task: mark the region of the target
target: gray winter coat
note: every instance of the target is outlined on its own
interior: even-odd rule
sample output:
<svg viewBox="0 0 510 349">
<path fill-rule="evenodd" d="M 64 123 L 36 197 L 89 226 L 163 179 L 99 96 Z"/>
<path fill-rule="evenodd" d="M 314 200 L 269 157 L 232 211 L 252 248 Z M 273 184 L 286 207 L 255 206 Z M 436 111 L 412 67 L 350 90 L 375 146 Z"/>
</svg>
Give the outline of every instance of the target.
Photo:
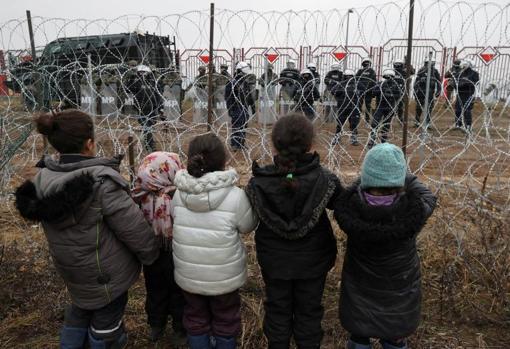
<svg viewBox="0 0 510 349">
<path fill-rule="evenodd" d="M 28 219 L 41 222 L 49 245 L 49 249 L 57 270 L 65 282 L 73 303 L 82 309 L 97 309 L 106 305 L 126 291 L 139 277 L 141 264 L 152 264 L 158 256 L 158 246 L 155 236 L 140 210 L 128 195 L 128 185 L 118 172 L 120 159 L 94 158 L 72 163 L 63 164 L 46 157 L 44 161 L 44 167 L 37 175 L 34 180 L 25 182 L 16 192 L 16 205 L 22 216 Z"/>
</svg>

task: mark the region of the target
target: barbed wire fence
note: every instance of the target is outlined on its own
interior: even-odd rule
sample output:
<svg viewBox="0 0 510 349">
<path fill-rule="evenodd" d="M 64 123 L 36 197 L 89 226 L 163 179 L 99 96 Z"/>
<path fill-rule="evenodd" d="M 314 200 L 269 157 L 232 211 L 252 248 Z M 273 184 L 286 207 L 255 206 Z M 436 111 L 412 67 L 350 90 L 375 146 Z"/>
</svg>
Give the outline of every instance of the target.
<svg viewBox="0 0 510 349">
<path fill-rule="evenodd" d="M 27 19 L 13 19 L 0 25 L 0 202 L 7 203 L 13 190 L 27 175 L 46 150 L 42 137 L 32 130 L 32 113 L 56 108 L 78 108 L 91 114 L 95 121 L 99 155 L 130 154 L 131 161 L 125 161 L 122 170 L 128 177 L 151 148 L 176 152 L 184 159 L 190 139 L 209 130 L 223 137 L 231 155 L 230 165 L 237 168 L 245 183 L 253 160 L 269 161 L 273 154 L 270 138 L 272 123 L 289 112 L 303 112 L 313 120 L 317 133 L 314 149 L 319 152 L 324 164 L 348 182 L 357 176 L 364 156 L 371 145 L 385 139 L 400 146 L 403 134 L 402 111 L 406 80 L 410 83 L 409 126 L 407 133 L 407 157 L 410 170 L 440 193 L 442 205 L 450 209 L 449 214 L 437 218 L 437 225 L 456 241 L 457 255 L 463 258 L 482 258 L 466 251 L 459 217 L 482 215 L 485 223 L 491 219 L 503 220 L 510 210 L 510 4 L 439 1 L 416 3 L 411 61 L 416 72 L 408 77 L 387 71 L 406 58 L 409 3 L 402 1 L 358 8 L 326 11 L 234 11 L 220 8 L 214 15 L 215 38 L 213 56 L 209 51 L 209 10 L 155 16 L 127 15 L 106 19 L 31 18 L 36 55 L 32 53 Z M 467 61 L 480 77 L 478 81 L 466 79 L 462 84 L 460 72 L 453 66 L 456 60 Z M 371 58 L 374 77 L 362 78 L 357 74 L 366 58 Z M 501 264 L 510 249 L 502 247 L 483 263 Z M 444 279 L 454 278 L 456 262 L 454 257 L 442 267 Z M 311 64 L 316 66 L 316 74 L 307 81 L 299 74 Z M 252 67 L 243 75 L 235 74 L 237 62 L 248 62 Z M 283 72 L 294 63 L 299 78 L 291 78 Z M 343 77 L 335 81 L 329 73 L 337 68 Z M 470 272 L 475 273 L 478 263 L 472 260 L 469 264 Z M 434 67 L 424 65 L 424 60 L 435 61 Z M 209 94 L 212 102 L 211 117 L 208 113 Z M 509 274 L 501 266 L 499 277 Z"/>
</svg>

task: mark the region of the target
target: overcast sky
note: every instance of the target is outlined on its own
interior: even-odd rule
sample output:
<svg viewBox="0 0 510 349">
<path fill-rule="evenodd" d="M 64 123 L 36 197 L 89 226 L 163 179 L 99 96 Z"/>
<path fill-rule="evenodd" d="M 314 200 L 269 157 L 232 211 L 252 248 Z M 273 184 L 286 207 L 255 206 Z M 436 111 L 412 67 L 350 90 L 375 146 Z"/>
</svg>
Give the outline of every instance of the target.
<svg viewBox="0 0 510 349">
<path fill-rule="evenodd" d="M 1 5 L 0 16 L 0 22 L 25 16 L 25 10 L 31 10 L 33 15 L 48 17 L 84 18 L 111 17 L 116 17 L 120 14 L 135 14 L 158 15 L 175 13 L 193 10 L 208 9 L 211 1 L 197 0 L 72 0 L 2 0 L 3 5 L 9 2 L 9 6 Z M 369 0 L 361 2 L 357 0 L 322 0 L 318 1 L 306 0 L 260 0 L 252 1 L 230 0 L 216 0 L 214 5 L 219 8 L 226 8 L 235 10 L 244 9 L 251 9 L 259 11 L 274 10 L 284 11 L 291 10 L 311 9 L 324 10 L 374 5 L 388 2 L 388 0 Z M 504 2 L 501 0 L 496 0 L 496 2 Z"/>
</svg>

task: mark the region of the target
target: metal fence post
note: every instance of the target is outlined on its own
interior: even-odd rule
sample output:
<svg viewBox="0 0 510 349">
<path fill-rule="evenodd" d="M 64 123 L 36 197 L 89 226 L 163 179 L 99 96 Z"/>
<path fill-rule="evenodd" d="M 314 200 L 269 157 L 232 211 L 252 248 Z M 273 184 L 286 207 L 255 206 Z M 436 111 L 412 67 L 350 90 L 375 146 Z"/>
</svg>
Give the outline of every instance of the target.
<svg viewBox="0 0 510 349">
<path fill-rule="evenodd" d="M 408 40 L 406 62 L 406 84 L 404 98 L 404 106 L 403 125 L 402 148 L 403 153 L 407 158 L 407 143 L 408 125 L 409 103 L 410 79 L 411 67 L 412 45 L 413 36 L 414 14 L 414 6 L 415 2 L 414 0 L 410 0 L 409 18 L 408 29 Z"/>
<path fill-rule="evenodd" d="M 213 118 L 213 82 L 214 54 L 213 49 L 214 51 L 214 3 L 210 3 L 210 31 L 209 54 L 209 61 L 208 84 L 208 116 L 207 121 L 208 125 L 207 128 L 210 132 Z"/>
</svg>

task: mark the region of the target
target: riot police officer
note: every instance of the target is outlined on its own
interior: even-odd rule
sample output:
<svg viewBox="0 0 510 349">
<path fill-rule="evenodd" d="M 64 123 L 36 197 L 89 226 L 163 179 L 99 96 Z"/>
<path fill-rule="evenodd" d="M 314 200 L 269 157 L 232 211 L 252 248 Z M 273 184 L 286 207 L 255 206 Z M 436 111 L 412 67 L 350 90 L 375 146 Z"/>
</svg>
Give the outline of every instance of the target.
<svg viewBox="0 0 510 349">
<path fill-rule="evenodd" d="M 414 70 L 413 68 L 408 76 L 405 66 L 404 61 L 400 59 L 398 59 L 393 62 L 393 68 L 395 72 L 395 79 L 398 83 L 404 93 L 406 92 L 406 82 L 410 75 L 414 74 Z M 397 112 L 399 121 L 403 123 L 403 100 L 402 98 L 399 104 L 398 103 Z"/>
<path fill-rule="evenodd" d="M 344 126 L 348 119 L 351 132 L 351 145 L 359 145 L 357 137 L 358 132 L 357 130 L 360 118 L 359 103 L 360 94 L 359 93 L 357 81 L 356 82 L 354 71 L 350 69 L 348 69 L 344 72 L 342 81 L 336 85 L 332 90 L 337 101 L 337 122 L 336 133 L 332 143 L 334 145 L 338 143 L 343 132 Z"/>
<path fill-rule="evenodd" d="M 227 64 L 221 64 L 220 67 L 220 74 L 224 77 L 228 78 L 229 80 L 231 77 L 231 75 L 229 71 L 229 68 Z"/>
<path fill-rule="evenodd" d="M 472 124 L 472 110 L 474 103 L 474 99 L 477 85 L 479 81 L 479 73 L 472 68 L 473 65 L 471 61 L 466 59 L 461 62 L 460 66 L 461 70 L 457 84 L 457 96 L 455 109 L 456 121 L 456 127 L 460 128 L 464 126 L 467 132 L 471 132 Z"/>
<path fill-rule="evenodd" d="M 383 71 L 383 80 L 374 87 L 373 92 L 376 98 L 377 107 L 372 120 L 370 137 L 368 147 L 370 148 L 374 145 L 377 135 L 381 130 L 381 142 L 386 142 L 388 137 L 388 133 L 393 115 L 403 95 L 402 91 L 399 84 L 395 79 L 396 75 L 394 69 L 387 69 Z"/>
<path fill-rule="evenodd" d="M 149 152 L 155 151 L 155 143 L 152 130 L 160 111 L 161 105 L 161 95 L 157 88 L 157 84 L 152 71 L 148 66 L 142 64 L 137 66 L 137 75 L 133 82 L 129 88 L 134 100 L 134 107 L 138 117 L 138 121 L 142 127 L 142 137 L 145 149 Z"/>
<path fill-rule="evenodd" d="M 362 59 L 362 67 L 358 70 L 356 74 L 356 78 L 358 83 L 358 90 L 362 93 L 362 97 L 360 101 L 360 111 L 363 103 L 365 106 L 365 119 L 369 124 L 372 113 L 371 107 L 373 96 L 373 89 L 376 84 L 376 73 L 372 66 L 372 61 L 369 57 Z"/>
<path fill-rule="evenodd" d="M 314 81 L 318 86 L 320 83 L 320 75 L 318 71 L 317 72 L 317 67 L 315 63 L 313 62 L 309 62 L 306 67 L 308 69 L 312 72 L 314 80 Z"/>
<path fill-rule="evenodd" d="M 198 70 L 199 74 L 196 76 L 194 84 L 196 88 L 202 89 L 203 90 L 207 90 L 208 82 L 208 77 L 206 73 L 206 66 L 202 66 L 204 65 L 200 66 L 199 66 Z"/>
<path fill-rule="evenodd" d="M 336 63 L 335 63 L 331 65 L 330 70 L 326 75 L 324 81 L 325 86 L 327 91 L 332 91 L 333 88 L 342 81 L 343 75 L 340 64 Z"/>
<path fill-rule="evenodd" d="M 447 100 L 449 103 L 453 103 L 453 98 L 452 94 L 455 90 L 458 79 L 461 72 L 461 66 L 460 68 L 461 60 L 456 58 L 453 62 L 452 67 L 445 73 L 446 85 L 446 96 Z M 448 103 L 444 106 L 448 108 Z"/>
<path fill-rule="evenodd" d="M 301 89 L 296 92 L 294 99 L 297 103 L 296 110 L 300 111 L 312 121 L 315 117 L 314 102 L 320 98 L 320 94 L 314 80 L 314 76 L 312 72 L 308 69 L 304 69 L 301 73 Z"/>
<path fill-rule="evenodd" d="M 414 85 L 414 91 L 416 102 L 416 107 L 415 128 L 420 126 L 422 110 L 427 109 L 426 122 L 427 126 L 430 122 L 430 118 L 431 112 L 434 107 L 434 100 L 440 96 L 441 88 L 441 80 L 439 72 L 434 66 L 434 61 L 430 61 L 428 58 L 424 61 L 424 64 L 417 73 Z M 429 88 L 428 99 L 426 101 L 427 90 L 427 80 L 429 80 L 428 90 Z M 432 76 L 428 77 L 428 72 L 429 68 Z"/>
<path fill-rule="evenodd" d="M 245 148 L 246 129 L 249 119 L 249 108 L 254 102 L 250 84 L 246 77 L 251 73 L 248 63 L 241 61 L 236 66 L 236 70 L 233 77 L 226 86 L 225 91 L 225 98 L 229 115 L 232 120 L 232 133 L 230 141 L 232 149 L 235 151 Z"/>
<path fill-rule="evenodd" d="M 336 109 L 338 108 L 332 107 L 333 102 L 336 105 L 332 100 L 334 97 L 333 90 L 342 80 L 343 75 L 340 64 L 334 62 L 331 66 L 324 79 L 325 88 L 324 95 L 324 100 L 326 104 L 325 115 L 328 120 L 332 119 L 336 121 L 337 120 Z"/>
<path fill-rule="evenodd" d="M 258 80 L 261 87 L 266 87 L 266 80 L 268 84 L 271 84 L 274 79 L 275 81 L 276 75 L 273 70 L 274 68 L 272 64 L 268 64 L 267 67 L 267 78 L 266 75 L 266 71 L 264 71 L 264 72 Z"/>
<path fill-rule="evenodd" d="M 288 60 L 286 67 L 281 72 L 279 78 L 279 83 L 281 86 L 281 97 L 282 101 L 281 105 L 283 106 L 281 114 L 284 115 L 289 111 L 290 107 L 289 105 L 294 99 L 296 92 L 300 87 L 301 81 L 301 77 L 299 72 L 296 68 L 296 62 L 292 60 Z"/>
</svg>

